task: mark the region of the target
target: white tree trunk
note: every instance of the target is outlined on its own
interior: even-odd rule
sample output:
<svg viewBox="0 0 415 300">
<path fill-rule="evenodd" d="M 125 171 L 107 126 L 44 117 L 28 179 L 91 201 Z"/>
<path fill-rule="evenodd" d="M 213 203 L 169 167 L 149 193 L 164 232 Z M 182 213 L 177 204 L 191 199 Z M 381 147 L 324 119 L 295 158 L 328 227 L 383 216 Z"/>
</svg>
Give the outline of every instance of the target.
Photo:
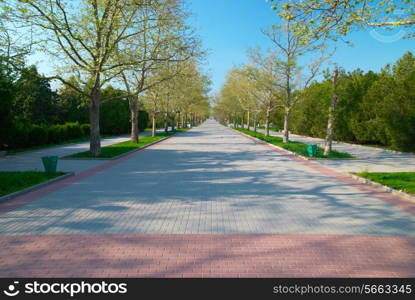
<svg viewBox="0 0 415 300">
<path fill-rule="evenodd" d="M 131 142 L 136 143 L 138 143 L 139 139 L 138 120 L 138 106 L 136 101 L 132 99 L 130 99 L 130 103 L 131 123 L 131 136 L 130 138 Z"/>
<path fill-rule="evenodd" d="M 284 123 L 283 138 L 283 142 L 285 143 L 289 142 L 289 117 L 290 111 L 288 107 L 286 107 L 284 113 Z"/>
<path fill-rule="evenodd" d="M 248 109 L 247 114 L 247 128 L 249 132 L 250 130 L 250 112 Z"/>
<path fill-rule="evenodd" d="M 270 109 L 268 106 L 266 113 L 266 136 L 269 136 L 269 131 L 270 115 Z"/>
<path fill-rule="evenodd" d="M 156 134 L 156 120 L 155 113 L 153 113 L 152 116 L 152 136 L 153 138 Z"/>
<path fill-rule="evenodd" d="M 166 111 L 164 118 L 164 130 L 167 134 L 168 130 L 168 114 Z"/>
<path fill-rule="evenodd" d="M 334 131 L 335 114 L 338 98 L 337 89 L 338 69 L 336 68 L 333 73 L 332 84 L 333 88 L 333 92 L 331 100 L 331 105 L 329 109 L 328 123 L 327 128 L 327 135 L 326 137 L 324 154 L 326 156 L 330 154 L 332 150 L 333 135 Z"/>
</svg>

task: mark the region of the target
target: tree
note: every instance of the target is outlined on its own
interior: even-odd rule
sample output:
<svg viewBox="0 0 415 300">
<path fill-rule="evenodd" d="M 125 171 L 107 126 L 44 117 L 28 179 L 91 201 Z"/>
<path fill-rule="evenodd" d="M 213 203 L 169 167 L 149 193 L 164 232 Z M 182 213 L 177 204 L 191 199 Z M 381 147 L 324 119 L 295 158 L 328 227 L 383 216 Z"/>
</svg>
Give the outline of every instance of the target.
<svg viewBox="0 0 415 300">
<path fill-rule="evenodd" d="M 333 91 L 331 99 L 331 104 L 329 110 L 326 141 L 324 153 L 325 156 L 329 155 L 332 150 L 333 133 L 333 129 L 335 118 L 335 111 L 337 106 L 338 98 L 339 98 L 337 90 L 338 83 L 338 77 L 339 73 L 337 68 L 334 69 L 332 80 L 332 89 Z"/>
<path fill-rule="evenodd" d="M 415 2 L 407 0 L 351 0 L 347 1 L 339 0 L 287 0 L 281 5 L 274 5 L 273 8 L 279 12 L 281 16 L 288 17 L 294 20 L 293 28 L 295 32 L 300 33 L 309 39 L 320 38 L 330 38 L 336 40 L 345 36 L 353 29 L 367 26 L 378 27 L 394 27 L 401 26 L 409 28 L 415 24 Z M 413 37 L 413 33 L 408 33 L 407 37 Z M 389 20 L 392 15 L 394 20 Z"/>
<path fill-rule="evenodd" d="M 214 107 L 215 117 L 223 122 L 228 124 L 231 123 L 235 128 L 239 122 L 239 118 L 238 117 L 243 111 L 238 100 L 231 94 L 226 92 L 226 91 L 223 87 L 215 97 L 215 105 Z"/>
<path fill-rule="evenodd" d="M 152 127 L 151 136 L 155 137 L 156 133 L 156 119 L 158 115 L 162 110 L 162 105 L 160 99 L 163 92 L 163 88 L 161 84 L 155 84 L 152 88 L 147 90 L 144 96 L 144 106 L 150 114 Z M 155 82 L 160 82 L 160 78 L 164 78 L 164 75 L 159 73 L 157 74 L 153 74 L 148 80 L 150 83 Z"/>
<path fill-rule="evenodd" d="M 15 0 L 10 2 L 9 9 L 16 19 L 38 30 L 36 35 L 41 43 L 41 49 L 52 56 L 60 65 L 59 71 L 50 79 L 56 79 L 75 90 L 89 100 L 91 130 L 90 141 L 90 150 L 92 155 L 97 156 L 101 152 L 99 119 L 100 105 L 102 101 L 101 93 L 102 87 L 115 77 L 123 67 L 137 63 L 130 61 L 115 61 L 111 59 L 121 42 L 135 39 L 142 33 L 136 23 L 143 21 L 136 17 L 142 8 L 152 1 L 110 0 L 106 1 L 96 0 L 80 0 L 75 2 L 71 1 L 55 0 L 48 1 L 38 0 L 31 0 L 21 1 Z M 74 86 L 66 79 L 65 74 L 75 74 L 82 87 Z"/>
<path fill-rule="evenodd" d="M 216 99 L 215 112 L 216 117 L 227 122 L 231 122 L 236 126 L 239 122 L 244 129 L 245 117 L 246 112 L 247 118 L 248 129 L 250 129 L 251 117 L 252 112 L 254 115 L 254 130 L 256 130 L 258 115 L 261 111 L 265 112 L 266 133 L 269 135 L 269 125 L 271 116 L 271 112 L 275 110 L 278 105 L 277 98 L 281 96 L 276 86 L 277 80 L 273 71 L 273 64 L 276 58 L 271 54 L 264 58 L 258 49 L 250 50 L 250 63 L 229 71 L 225 83 Z"/>
<path fill-rule="evenodd" d="M 247 75 L 247 71 L 246 67 L 243 67 L 230 70 L 227 77 L 226 83 L 223 88 L 223 93 L 228 93 L 230 97 L 234 97 L 238 101 L 240 106 L 247 115 L 247 129 L 250 130 L 252 114 L 254 114 L 254 126 L 256 129 L 256 119 L 257 113 L 259 109 L 258 99 L 255 97 L 254 84 Z"/>
<path fill-rule="evenodd" d="M 10 16 L 10 12 L 6 3 L 0 0 L 0 63 L 2 66 L 2 72 L 5 72 L 9 76 L 16 76 L 16 72 L 24 67 L 24 59 L 32 51 L 33 41 L 30 29 L 28 30 L 29 34 L 22 34 L 19 30 L 18 24 L 15 24 Z"/>
<path fill-rule="evenodd" d="M 257 49 L 251 49 L 248 54 L 249 64 L 246 69 L 246 73 L 253 85 L 252 95 L 258 102 L 262 110 L 265 111 L 265 125 L 266 135 L 269 136 L 269 132 L 271 113 L 273 111 L 280 105 L 279 100 L 281 96 L 281 92 L 278 85 L 280 79 L 277 71 L 276 73 L 276 67 L 278 63 L 278 59 L 274 52 L 269 52 L 268 56 L 263 55 L 258 47 Z"/>
<path fill-rule="evenodd" d="M 189 118 L 193 126 L 195 124 L 196 120 L 205 116 L 205 105 L 207 102 L 207 110 L 209 110 L 207 95 L 209 91 L 210 82 L 207 76 L 201 72 L 195 59 L 191 59 L 177 64 L 176 65 L 176 75 L 164 83 L 166 95 L 162 101 L 164 109 L 165 116 L 170 115 L 172 118 L 172 124 L 174 124 L 176 119 L 182 126 L 186 126 Z"/>
<path fill-rule="evenodd" d="M 166 116 L 172 115 L 174 124 L 175 116 L 178 113 L 182 118 L 181 124 L 187 124 L 188 120 L 193 124 L 209 115 L 210 107 L 207 94 L 210 91 L 208 87 L 210 83 L 206 76 L 201 73 L 194 60 L 189 60 L 177 64 L 180 71 L 176 76 L 172 76 L 169 80 L 165 80 L 146 91 L 145 105 L 150 112 L 152 119 L 152 134 L 155 135 L 155 129 L 157 116 L 163 113 L 163 121 L 167 121 Z M 149 84 L 154 81 L 159 83 L 161 78 L 166 78 L 172 70 L 168 68 L 158 70 L 149 80 Z"/>
<path fill-rule="evenodd" d="M 301 95 L 300 91 L 304 89 L 310 84 L 317 74 L 322 64 L 328 58 L 322 54 L 308 65 L 308 74 L 304 76 L 302 73 L 302 68 L 298 63 L 298 58 L 304 55 L 314 53 L 318 51 L 322 52 L 325 48 L 324 44 L 319 43 L 315 40 L 308 39 L 307 42 L 304 36 L 295 33 L 292 28 L 292 21 L 288 16 L 282 25 L 275 25 L 269 30 L 263 32 L 272 42 L 276 48 L 277 55 L 274 65 L 273 71 L 277 80 L 277 85 L 283 92 L 283 97 L 280 98 L 284 109 L 284 119 L 283 140 L 286 144 L 289 140 L 289 120 L 291 111 L 293 107 L 299 100 Z"/>
<path fill-rule="evenodd" d="M 199 54 L 198 51 L 198 42 L 192 35 L 192 33 L 184 23 L 187 13 L 183 10 L 181 1 L 177 0 L 170 0 L 168 1 L 154 1 L 148 6 L 143 8 L 139 14 L 142 21 L 140 25 L 142 33 L 138 38 L 133 41 L 128 40 L 127 43 L 123 43 L 119 46 L 120 50 L 116 56 L 118 60 L 124 60 L 137 61 L 138 63 L 128 66 L 120 72 L 120 77 L 127 93 L 131 116 L 131 141 L 138 142 L 138 107 L 141 94 L 161 83 L 178 75 L 177 64 Z M 164 72 L 164 76 L 153 77 L 151 81 L 147 79 L 154 73 L 163 68 L 169 68 L 170 72 Z"/>
<path fill-rule="evenodd" d="M 244 116 L 247 106 L 246 106 L 248 98 L 246 89 L 242 90 L 242 86 L 246 88 L 246 84 L 249 79 L 246 72 L 246 68 L 242 68 L 238 69 L 233 69 L 228 72 L 225 83 L 221 89 L 220 93 L 217 97 L 215 109 L 217 112 L 222 114 L 222 118 L 227 122 L 231 122 L 235 128 L 239 122 L 242 128 L 244 128 Z"/>
<path fill-rule="evenodd" d="M 386 0 L 353 0 L 349 1 L 337 0 L 288 0 L 282 5 L 273 5 L 274 9 L 278 10 L 280 15 L 285 18 L 293 21 L 293 30 L 297 36 L 303 36 L 303 43 L 308 43 L 313 40 L 324 39 L 331 39 L 336 40 L 345 36 L 352 29 L 356 27 L 370 26 L 381 27 L 399 26 L 410 27 L 415 24 L 415 5 L 413 1 L 403 0 L 392 1 Z M 325 154 L 332 148 L 333 130 L 333 119 L 334 113 L 332 113 L 327 125 L 326 149 Z M 394 15 L 395 21 L 386 20 L 389 16 L 398 11 L 401 13 Z M 332 99 L 337 99 L 335 88 L 333 88 Z M 333 70 L 333 79 L 338 73 L 338 69 Z M 408 37 L 412 37 L 415 35 L 409 32 Z M 331 109 L 336 108 L 332 104 Z"/>
<path fill-rule="evenodd" d="M 40 75 L 34 65 L 30 67 L 21 70 L 20 76 L 15 83 L 15 87 L 18 92 L 14 98 L 13 105 L 13 109 L 16 120 L 23 122 L 28 122 L 34 124 L 50 124 L 58 122 L 57 117 L 56 105 L 57 99 L 57 94 L 51 90 L 50 84 L 50 80 Z"/>
<path fill-rule="evenodd" d="M 408 52 L 391 67 L 384 70 L 381 81 L 372 87 L 366 100 L 373 100 L 374 95 L 378 97 L 378 104 L 372 108 L 376 113 L 379 119 L 382 120 L 390 145 L 395 149 L 399 149 L 407 151 L 415 151 L 415 90 L 414 86 L 415 78 L 415 57 L 412 53 Z M 379 93 L 382 88 L 384 93 Z"/>
<path fill-rule="evenodd" d="M 82 95 L 72 88 L 67 85 L 63 85 L 58 91 L 58 98 L 57 100 L 59 121 L 60 123 L 71 122 L 78 122 L 82 124 L 88 123 L 89 119 L 89 114 L 88 105 L 89 99 Z M 67 79 L 74 86 L 80 88 L 80 84 L 77 81 L 75 75 Z"/>
<path fill-rule="evenodd" d="M 414 82 L 414 72 L 411 67 L 415 64 L 414 54 L 408 52 L 393 65 L 386 65 L 379 74 L 371 71 L 365 73 L 360 69 L 347 73 L 339 68 L 338 80 L 336 91 L 339 97 L 334 114 L 333 126 L 337 130 L 332 134 L 335 140 L 364 144 L 370 144 L 386 146 L 398 150 L 413 151 L 415 143 L 414 135 L 415 125 L 413 121 L 415 117 L 413 82 Z M 327 136 L 327 126 L 332 93 L 332 79 L 328 70 L 323 81 L 312 83 L 304 92 L 304 99 L 294 108 L 292 117 L 293 123 L 293 130 L 297 133 L 310 136 L 323 137 Z"/>
<path fill-rule="evenodd" d="M 102 95 L 104 99 L 111 99 L 101 104 L 101 124 L 100 124 L 103 133 L 115 135 L 116 134 L 124 134 L 128 132 L 130 125 L 129 110 L 129 106 L 125 99 L 126 96 L 124 91 L 120 89 L 115 88 L 110 85 L 105 87 L 102 91 Z"/>
<path fill-rule="evenodd" d="M 0 150 L 7 148 L 10 130 L 11 130 L 12 126 L 13 117 L 12 112 L 12 107 L 13 99 L 15 94 L 15 90 L 12 79 L 8 75 L 8 71 L 6 70 L 0 69 L 0 129 Z"/>
<path fill-rule="evenodd" d="M 292 116 L 292 130 L 298 134 L 317 137 L 324 138 L 326 134 L 328 114 L 327 106 L 329 108 L 331 88 L 331 83 L 326 72 L 326 76 L 322 82 L 313 82 L 308 88 L 303 91 L 303 96 L 301 100 L 293 109 Z"/>
</svg>

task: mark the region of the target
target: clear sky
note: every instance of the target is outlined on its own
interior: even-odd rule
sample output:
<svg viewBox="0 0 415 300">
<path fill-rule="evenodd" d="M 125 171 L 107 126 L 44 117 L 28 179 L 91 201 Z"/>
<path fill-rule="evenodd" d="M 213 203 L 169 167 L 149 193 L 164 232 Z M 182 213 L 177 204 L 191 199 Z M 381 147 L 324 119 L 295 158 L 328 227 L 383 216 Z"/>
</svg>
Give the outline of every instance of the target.
<svg viewBox="0 0 415 300">
<path fill-rule="evenodd" d="M 261 29 L 267 28 L 278 20 L 276 14 L 271 8 L 272 4 L 264 0 L 187 0 L 190 8 L 194 15 L 190 21 L 196 28 L 203 42 L 204 47 L 210 51 L 205 68 L 211 76 L 212 82 L 212 92 L 218 91 L 224 82 L 226 74 L 229 69 L 242 63 L 246 62 L 246 51 L 248 47 L 259 46 L 265 49 L 271 46 L 266 37 L 261 33 Z M 336 44 L 337 51 L 331 60 L 348 71 L 360 68 L 366 71 L 370 70 L 379 71 L 385 64 L 395 61 L 408 50 L 415 52 L 415 39 L 400 39 L 400 29 L 390 31 L 380 30 L 373 32 L 369 30 L 353 33 L 347 37 L 355 46 L 351 47 L 341 42 Z"/>
</svg>

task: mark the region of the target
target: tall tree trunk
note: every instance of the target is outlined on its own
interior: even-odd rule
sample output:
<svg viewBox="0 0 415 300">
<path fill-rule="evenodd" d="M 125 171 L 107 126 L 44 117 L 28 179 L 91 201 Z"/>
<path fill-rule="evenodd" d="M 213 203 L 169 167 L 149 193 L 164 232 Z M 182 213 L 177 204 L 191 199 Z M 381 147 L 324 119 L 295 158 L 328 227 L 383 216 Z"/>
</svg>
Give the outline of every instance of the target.
<svg viewBox="0 0 415 300">
<path fill-rule="evenodd" d="M 250 112 L 248 109 L 247 114 L 247 128 L 249 132 L 250 130 Z"/>
<path fill-rule="evenodd" d="M 254 116 L 254 132 L 257 132 L 257 113 L 255 113 Z"/>
<path fill-rule="evenodd" d="M 266 114 L 266 136 L 269 136 L 269 131 L 270 115 L 270 109 L 271 111 L 270 107 L 267 107 Z"/>
<path fill-rule="evenodd" d="M 131 142 L 136 143 L 140 142 L 139 141 L 139 137 L 138 120 L 138 106 L 137 102 L 133 99 L 129 99 L 129 103 L 131 116 L 131 139 L 130 137 Z"/>
<path fill-rule="evenodd" d="M 241 123 L 241 127 L 243 130 L 245 126 L 244 125 L 245 120 L 244 119 L 245 115 L 244 111 L 242 114 Z"/>
<path fill-rule="evenodd" d="M 94 156 L 98 156 L 101 152 L 100 129 L 100 92 L 99 88 L 95 88 L 92 92 L 90 107 L 90 124 L 91 128 L 90 133 L 90 153 Z"/>
<path fill-rule="evenodd" d="M 292 97 L 291 84 L 290 75 L 287 76 L 286 87 L 286 98 L 284 114 L 284 122 L 283 139 L 283 143 L 288 143 L 289 141 L 289 117 L 291 106 Z M 291 74 L 291 69 L 289 66 L 288 70 L 288 74 Z"/>
<path fill-rule="evenodd" d="M 335 113 L 338 100 L 337 88 L 338 70 L 336 67 L 333 73 L 332 84 L 333 91 L 331 99 L 331 105 L 329 109 L 328 123 L 327 128 L 327 134 L 325 143 L 325 147 L 324 154 L 325 156 L 329 155 L 332 150 L 333 134 L 334 131 Z"/>
<path fill-rule="evenodd" d="M 164 130 L 167 134 L 168 130 L 168 114 L 166 111 L 164 118 Z"/>
<path fill-rule="evenodd" d="M 289 142 L 289 119 L 290 111 L 289 107 L 285 107 L 284 116 L 284 125 L 283 138 L 283 142 L 285 143 Z"/>
<path fill-rule="evenodd" d="M 176 113 L 172 113 L 172 121 L 171 119 L 172 127 L 172 131 L 175 131 L 176 127 Z"/>
<path fill-rule="evenodd" d="M 152 136 L 153 138 L 156 134 L 156 117 L 154 111 L 152 114 Z"/>
<path fill-rule="evenodd" d="M 180 129 L 181 128 L 180 123 L 181 119 L 181 115 L 180 110 L 177 114 L 177 128 Z"/>
</svg>

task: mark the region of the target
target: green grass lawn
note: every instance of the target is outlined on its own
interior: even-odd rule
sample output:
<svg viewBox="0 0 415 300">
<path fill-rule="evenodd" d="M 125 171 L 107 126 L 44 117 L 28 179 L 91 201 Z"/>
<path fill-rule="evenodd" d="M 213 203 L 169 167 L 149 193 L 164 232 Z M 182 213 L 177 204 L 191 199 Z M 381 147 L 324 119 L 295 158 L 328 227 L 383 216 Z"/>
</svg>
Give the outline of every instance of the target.
<svg viewBox="0 0 415 300">
<path fill-rule="evenodd" d="M 403 191 L 411 194 L 415 194 L 415 172 L 403 172 L 381 173 L 375 173 L 363 172 L 361 173 L 354 173 L 357 175 L 370 180 L 384 185 L 394 189 Z"/>
<path fill-rule="evenodd" d="M 53 173 L 48 173 L 33 171 L 28 171 L 24 172 L 0 172 L 0 196 L 4 196 L 8 194 L 16 192 L 29 187 L 49 180 L 65 174 L 65 173 L 61 172 Z"/>
<path fill-rule="evenodd" d="M 186 130 L 186 128 L 182 129 L 177 129 L 173 132 L 162 133 L 158 133 L 155 137 L 148 136 L 140 137 L 139 139 L 139 143 L 135 143 L 128 141 L 118 143 L 107 146 L 101 148 L 101 153 L 99 156 L 95 157 L 88 151 L 81 152 L 70 155 L 64 158 L 92 158 L 90 159 L 99 158 L 113 158 L 128 152 L 135 150 L 152 143 L 160 140 L 164 138 Z"/>
<path fill-rule="evenodd" d="M 274 131 L 276 132 L 280 130 L 278 127 L 270 126 L 269 129 L 270 131 Z M 265 130 L 266 129 L 265 126 L 258 126 L 257 129 Z M 253 126 L 250 127 L 253 128 Z"/>
<path fill-rule="evenodd" d="M 306 149 L 308 145 L 300 142 L 291 141 L 287 143 L 283 143 L 282 138 L 274 136 L 268 136 L 268 137 L 263 134 L 259 132 L 255 132 L 246 130 L 247 129 L 234 128 L 234 129 L 246 134 L 254 137 L 266 142 L 303 156 L 308 156 Z M 338 152 L 334 150 L 327 156 L 323 156 L 324 149 L 318 146 L 315 158 L 330 159 L 340 159 L 338 158 L 347 159 L 354 157 L 348 153 L 342 152 Z"/>
</svg>

